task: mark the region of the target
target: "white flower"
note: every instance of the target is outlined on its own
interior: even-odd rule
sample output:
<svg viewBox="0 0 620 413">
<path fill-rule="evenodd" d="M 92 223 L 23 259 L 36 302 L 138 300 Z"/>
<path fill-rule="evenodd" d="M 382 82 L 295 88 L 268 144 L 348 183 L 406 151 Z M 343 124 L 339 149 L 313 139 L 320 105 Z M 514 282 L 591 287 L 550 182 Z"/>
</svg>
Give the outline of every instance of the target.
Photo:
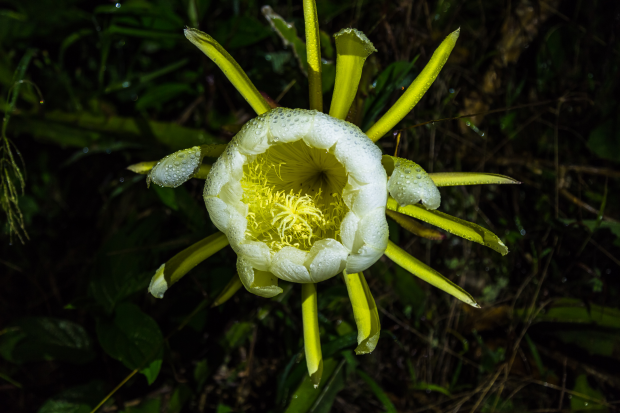
<svg viewBox="0 0 620 413">
<path fill-rule="evenodd" d="M 280 292 L 280 288 L 265 288 L 277 285 L 277 278 L 298 283 L 314 283 L 326 280 L 342 272 L 354 273 L 367 269 L 383 255 L 388 243 L 388 228 L 385 216 L 387 197 L 387 175 L 381 163 L 382 152 L 357 126 L 314 110 L 278 108 L 261 115 L 245 124 L 213 166 L 206 180 L 204 198 L 210 217 L 218 229 L 226 234 L 231 246 L 238 255 L 238 270 L 246 289 L 263 296 L 270 297 Z"/>
</svg>

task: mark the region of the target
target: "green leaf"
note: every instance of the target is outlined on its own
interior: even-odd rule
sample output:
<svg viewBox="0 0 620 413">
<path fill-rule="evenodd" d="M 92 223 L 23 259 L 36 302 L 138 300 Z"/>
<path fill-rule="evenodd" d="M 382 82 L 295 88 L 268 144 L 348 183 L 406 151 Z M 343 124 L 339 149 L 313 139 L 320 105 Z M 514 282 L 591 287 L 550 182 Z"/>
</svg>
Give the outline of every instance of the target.
<svg viewBox="0 0 620 413">
<path fill-rule="evenodd" d="M 279 382 L 277 393 L 277 399 L 280 401 L 285 398 L 288 391 L 299 383 L 303 378 L 308 376 L 305 363 L 297 362 L 304 359 L 299 354 L 292 357 Z M 352 348 L 357 345 L 357 331 L 340 336 L 326 343 L 322 343 L 322 353 L 324 360 L 333 356 L 347 348 Z M 326 374 L 324 364 L 324 375 Z"/>
<path fill-rule="evenodd" d="M 555 300 L 548 308 L 546 312 L 540 313 L 534 321 L 541 322 L 573 323 L 580 324 L 591 324 L 609 328 L 620 329 L 620 310 L 610 307 L 591 304 L 587 305 L 579 299 L 563 298 Z M 527 309 L 516 310 L 516 315 L 523 317 L 528 313 Z"/>
<path fill-rule="evenodd" d="M 367 384 L 380 402 L 382 403 L 385 408 L 387 413 L 397 413 L 396 409 L 392 402 L 384 391 L 379 385 L 379 384 L 363 371 L 359 370 L 358 369 L 357 373 Z"/>
<path fill-rule="evenodd" d="M 170 413 L 180 413 L 183 407 L 189 400 L 192 394 L 192 393 L 188 386 L 181 384 L 174 391 L 170 399 L 167 412 Z"/>
<path fill-rule="evenodd" d="M 232 325 L 226 332 L 223 339 L 222 344 L 226 349 L 231 350 L 236 348 L 243 344 L 245 340 L 249 337 L 252 332 L 254 328 L 254 324 L 249 322 L 240 322 Z"/>
<path fill-rule="evenodd" d="M 159 85 L 150 88 L 143 94 L 139 98 L 136 104 L 136 110 L 143 110 L 155 107 L 159 109 L 164 104 L 174 99 L 178 98 L 181 94 L 193 95 L 195 94 L 195 90 L 185 83 L 167 83 Z"/>
<path fill-rule="evenodd" d="M 89 413 L 94 406 L 105 396 L 104 385 L 102 381 L 94 381 L 87 384 L 70 388 L 47 400 L 38 411 L 38 413 Z"/>
<path fill-rule="evenodd" d="M 243 47 L 246 47 L 258 42 L 270 36 L 271 33 L 269 29 L 263 25 L 260 21 L 253 17 L 242 15 L 226 20 L 216 19 L 217 25 L 215 30 L 213 36 L 226 50 L 232 50 Z"/>
<path fill-rule="evenodd" d="M 199 361 L 194 369 L 193 375 L 195 380 L 197 384 L 196 389 L 200 392 L 204 386 L 204 385 L 210 376 L 211 371 L 208 366 L 207 358 Z"/>
<path fill-rule="evenodd" d="M 90 361 L 94 356 L 90 337 L 81 326 L 68 320 L 46 317 L 28 317 L 17 320 L 7 328 L 7 332 L 0 336 L 0 353 L 7 361 L 18 363 L 47 360 L 57 360 L 80 364 Z"/>
<path fill-rule="evenodd" d="M 298 62 L 300 68 L 303 73 L 307 75 L 308 73 L 308 68 L 306 44 L 304 42 L 297 34 L 297 30 L 294 24 L 286 22 L 279 14 L 275 13 L 270 6 L 264 6 L 262 9 L 262 13 L 282 41 L 285 48 L 290 46 Z"/>
<path fill-rule="evenodd" d="M 52 111 L 46 113 L 44 117 L 13 117 L 9 130 L 14 133 L 24 133 L 31 134 L 36 138 L 42 139 L 56 143 L 62 146 L 89 147 L 93 145 L 108 149 L 109 143 L 118 139 L 151 145 L 155 140 L 174 150 L 179 150 L 198 145 L 220 143 L 210 134 L 202 130 L 183 127 L 174 122 L 160 122 L 147 120 L 139 117 L 131 118 L 89 113 L 85 111 L 74 113 Z"/>
<path fill-rule="evenodd" d="M 412 75 L 413 69 L 419 56 L 417 56 L 410 62 L 400 61 L 392 63 L 384 70 L 379 75 L 374 82 L 372 92 L 364 103 L 364 120 L 362 130 L 367 130 L 372 124 L 381 111 L 383 111 L 394 91 L 409 84 L 413 80 Z"/>
<path fill-rule="evenodd" d="M 395 266 L 394 290 L 405 305 L 410 306 L 415 319 L 419 318 L 424 310 L 426 302 L 427 296 L 426 294 L 414 277 L 406 270 L 399 266 Z"/>
<path fill-rule="evenodd" d="M 609 331 L 601 329 L 588 329 L 581 328 L 575 329 L 556 331 L 550 334 L 550 338 L 554 338 L 568 344 L 572 344 L 580 347 L 587 351 L 590 355 L 597 355 L 611 357 L 620 360 L 620 334 L 616 331 Z"/>
<path fill-rule="evenodd" d="M 113 321 L 98 320 L 97 327 L 97 333 L 99 341 L 104 350 L 112 357 L 120 361 L 128 368 L 132 370 L 137 369 L 146 376 L 149 384 L 153 383 L 157 376 L 161 367 L 163 351 L 163 336 L 156 322 L 149 316 L 144 313 L 135 304 L 122 304 L 117 307 Z"/>
<path fill-rule="evenodd" d="M 577 377 L 573 389 L 574 392 L 580 393 L 590 397 L 595 400 L 605 401 L 603 394 L 589 385 L 587 375 L 583 374 Z M 572 411 L 595 410 L 602 412 L 610 411 L 607 408 L 596 403 L 592 400 L 581 398 L 576 395 L 573 395 L 570 401 Z"/>
<path fill-rule="evenodd" d="M 158 217 L 152 216 L 121 228 L 102 246 L 96 257 L 94 269 L 89 286 L 89 294 L 106 312 L 111 313 L 117 303 L 136 293 L 146 291 L 153 272 L 144 270 L 154 266 L 152 259 L 152 249 L 143 250 L 138 254 L 135 249 L 156 243 L 159 238 L 161 227 L 161 221 Z"/>
<path fill-rule="evenodd" d="M 151 187 L 156 193 L 162 202 L 171 209 L 178 212 L 179 207 L 176 198 L 175 193 L 175 189 L 171 188 L 162 187 L 158 185 L 152 185 Z"/>
<path fill-rule="evenodd" d="M 588 147 L 597 155 L 602 158 L 618 162 L 620 162 L 620 116 L 616 115 L 601 124 L 590 133 L 588 141 Z"/>
<path fill-rule="evenodd" d="M 602 221 L 597 222 L 597 220 L 583 220 L 581 221 L 575 220 L 559 219 L 566 225 L 574 223 L 579 223 L 584 224 L 592 233 L 596 230 L 601 228 L 605 229 L 609 229 L 617 238 L 620 238 L 620 223 L 616 222 Z"/>
<path fill-rule="evenodd" d="M 155 398 L 153 399 L 149 399 L 145 400 L 138 405 L 129 407 L 125 410 L 119 413 L 160 413 L 161 409 L 161 398 Z"/>
<path fill-rule="evenodd" d="M 302 382 L 292 395 L 290 403 L 284 413 L 301 413 L 308 412 L 315 404 L 318 401 L 317 407 L 324 402 L 324 405 L 320 411 L 329 411 L 336 394 L 340 389 L 331 389 L 331 385 L 336 381 L 336 385 L 343 385 L 342 378 L 336 380 L 336 376 L 332 382 L 332 376 L 338 367 L 337 374 L 342 374 L 342 365 L 332 358 L 323 361 L 323 373 L 321 381 L 317 389 L 314 386 L 314 382 L 311 377 L 306 374 Z"/>
</svg>

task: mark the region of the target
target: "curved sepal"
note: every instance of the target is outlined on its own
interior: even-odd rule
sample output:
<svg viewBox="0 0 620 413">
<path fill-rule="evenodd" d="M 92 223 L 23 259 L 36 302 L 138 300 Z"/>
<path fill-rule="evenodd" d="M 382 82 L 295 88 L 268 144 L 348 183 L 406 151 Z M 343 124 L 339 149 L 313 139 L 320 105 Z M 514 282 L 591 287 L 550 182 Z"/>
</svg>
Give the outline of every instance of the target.
<svg viewBox="0 0 620 413">
<path fill-rule="evenodd" d="M 171 285 L 175 283 L 197 265 L 228 245 L 228 240 L 224 233 L 218 232 L 205 238 L 180 252 L 165 263 L 161 265 L 152 278 L 148 290 L 155 298 L 163 298 L 164 294 Z"/>
<path fill-rule="evenodd" d="M 488 173 L 466 172 L 447 172 L 443 173 L 432 173 L 428 175 L 433 181 L 437 187 L 450 186 L 469 185 L 492 184 L 520 184 L 520 182 L 510 177 L 504 175 Z"/>
<path fill-rule="evenodd" d="M 230 299 L 243 285 L 237 272 L 235 274 L 223 289 L 214 300 L 211 306 L 212 308 L 221 305 Z"/>
<path fill-rule="evenodd" d="M 390 210 L 386 210 L 386 215 L 392 219 L 403 228 L 408 231 L 418 236 L 428 239 L 439 241 L 443 240 L 446 236 L 444 234 L 434 229 L 426 227 L 412 218 L 406 215 Z"/>
<path fill-rule="evenodd" d="M 323 369 L 322 351 L 321 348 L 319 331 L 317 297 L 316 284 L 310 283 L 302 284 L 302 313 L 304 336 L 304 346 L 307 366 L 309 375 L 313 382 L 315 388 L 317 388 L 321 380 Z"/>
<path fill-rule="evenodd" d="M 356 95 L 364 64 L 366 58 L 376 50 L 373 44 L 362 32 L 355 29 L 347 28 L 340 31 L 334 35 L 336 44 L 337 54 L 335 86 L 331 103 L 329 115 L 339 119 L 346 119 L 348 113 L 352 103 Z"/>
<path fill-rule="evenodd" d="M 249 261 L 239 255 L 237 262 L 237 269 L 240 279 L 247 291 L 256 295 L 266 298 L 271 298 L 283 292 L 282 288 L 278 287 L 278 278 L 273 274 L 271 272 L 258 270 L 252 267 Z"/>
<path fill-rule="evenodd" d="M 457 30 L 448 35 L 433 54 L 429 62 L 404 93 L 397 101 L 366 133 L 371 140 L 375 142 L 382 137 L 407 115 L 419 101 L 432 84 L 445 64 L 459 36 L 460 29 Z"/>
<path fill-rule="evenodd" d="M 214 39 L 207 34 L 196 29 L 190 28 L 184 30 L 185 37 L 196 46 L 217 65 L 255 111 L 259 115 L 268 111 L 272 108 L 259 92 L 243 70 L 227 51 Z"/>
<path fill-rule="evenodd" d="M 315 109 L 322 112 L 323 108 L 322 77 L 321 46 L 320 39 L 318 18 L 315 0 L 303 0 L 304 17 L 305 27 L 306 45 L 308 69 L 309 93 L 310 109 Z"/>
<path fill-rule="evenodd" d="M 419 278 L 440 289 L 473 307 L 480 308 L 480 307 L 472 296 L 463 289 L 430 267 L 418 260 L 390 241 L 386 250 L 385 255 L 397 264 Z"/>
<path fill-rule="evenodd" d="M 494 234 L 490 231 L 478 225 L 452 216 L 438 211 L 430 211 L 418 205 L 412 205 L 400 207 L 395 199 L 390 197 L 386 205 L 387 209 L 407 215 L 443 229 L 453 234 L 463 238 L 486 246 L 504 255 L 508 254 L 508 249 L 502 241 Z"/>
<path fill-rule="evenodd" d="M 371 353 L 375 348 L 379 339 L 381 327 L 377 307 L 365 279 L 363 273 L 346 274 L 346 270 L 343 275 L 352 307 L 354 316 L 358 331 L 358 336 L 357 338 L 358 346 L 355 350 L 357 355 Z"/>
</svg>

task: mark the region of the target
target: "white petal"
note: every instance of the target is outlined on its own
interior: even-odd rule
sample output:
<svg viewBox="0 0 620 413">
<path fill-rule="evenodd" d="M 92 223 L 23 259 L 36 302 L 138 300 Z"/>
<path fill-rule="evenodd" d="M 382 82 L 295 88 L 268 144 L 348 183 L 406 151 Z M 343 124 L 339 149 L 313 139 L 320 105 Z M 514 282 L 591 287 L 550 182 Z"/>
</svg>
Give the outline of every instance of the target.
<svg viewBox="0 0 620 413">
<path fill-rule="evenodd" d="M 227 204 L 231 204 L 237 202 L 241 200 L 243 196 L 243 190 L 240 182 L 232 179 L 226 183 L 222 188 L 218 197 L 223 200 Z"/>
<path fill-rule="evenodd" d="M 345 216 L 340 226 L 340 236 L 342 244 L 350 251 L 354 249 L 355 235 L 357 231 L 359 222 L 360 220 L 354 212 L 349 211 Z"/>
<path fill-rule="evenodd" d="M 247 219 L 239 213 L 233 208 L 229 207 L 227 210 L 230 216 L 229 226 L 225 233 L 233 250 L 239 255 L 240 251 L 240 244 L 245 241 L 245 234 L 247 227 Z"/>
<path fill-rule="evenodd" d="M 215 196 L 219 195 L 222 187 L 229 181 L 231 177 L 228 169 L 226 164 L 227 158 L 223 153 L 213 165 L 207 177 L 204 189 L 203 196 L 206 197 L 211 196 Z"/>
<path fill-rule="evenodd" d="M 305 265 L 309 270 L 311 279 L 315 282 L 323 281 L 333 277 L 344 270 L 349 252 L 341 243 L 333 239 L 323 239 L 314 243 L 308 254 Z"/>
<path fill-rule="evenodd" d="M 273 256 L 272 260 L 272 264 L 269 270 L 279 278 L 288 281 L 300 283 L 308 283 L 313 282 L 310 276 L 308 269 L 304 266 L 308 253 L 293 247 L 284 247 Z"/>
<path fill-rule="evenodd" d="M 379 177 L 375 175 L 379 173 L 379 169 L 383 169 L 381 166 L 381 150 L 371 141 L 366 136 L 357 126 L 348 123 L 345 136 L 340 138 L 332 151 L 334 155 L 344 166 L 348 173 L 352 174 L 362 183 L 370 183 Z"/>
<path fill-rule="evenodd" d="M 358 230 L 360 234 L 362 241 L 373 248 L 376 249 L 386 251 L 389 235 L 389 231 L 385 213 L 385 208 L 377 208 L 369 213 L 361 219 Z"/>
<path fill-rule="evenodd" d="M 220 199 L 216 197 L 206 197 L 204 198 L 207 210 L 208 210 L 209 216 L 214 225 L 222 232 L 226 232 L 229 222 L 230 216 L 227 210 L 228 207 L 225 202 Z"/>
<path fill-rule="evenodd" d="M 266 298 L 270 298 L 282 293 L 283 290 L 278 286 L 278 279 L 271 273 L 254 269 L 248 261 L 240 257 L 237 261 L 237 269 L 240 279 L 247 290 L 252 293 Z"/>
<path fill-rule="evenodd" d="M 248 155 L 255 155 L 263 153 L 269 148 L 268 136 L 269 130 L 266 121 L 262 115 L 247 122 L 238 134 L 236 135 L 234 140 L 238 143 L 238 149 L 241 154 Z"/>
<path fill-rule="evenodd" d="M 373 264 L 383 255 L 384 251 L 375 249 L 365 244 L 359 251 L 358 253 L 349 255 L 347 262 L 346 269 L 347 273 L 354 273 L 366 270 Z"/>
<path fill-rule="evenodd" d="M 361 218 L 371 211 L 377 208 L 383 208 L 385 211 L 385 206 L 387 203 L 387 192 L 384 185 L 382 190 L 372 184 L 368 184 L 360 187 L 357 193 L 353 198 L 351 207 L 349 208 Z"/>
<path fill-rule="evenodd" d="M 317 112 L 305 110 L 280 108 L 276 108 L 265 115 L 269 125 L 270 139 L 270 143 L 288 143 L 297 141 L 305 137 L 312 128 L 314 115 Z"/>
<path fill-rule="evenodd" d="M 238 181 L 242 179 L 243 175 L 243 167 L 246 162 L 247 157 L 241 154 L 238 150 L 238 144 L 235 142 L 231 142 L 228 146 L 226 150 L 227 154 L 226 161 L 229 172 L 234 180 Z"/>
<path fill-rule="evenodd" d="M 309 133 L 304 137 L 304 141 L 310 146 L 322 149 L 328 149 L 334 146 L 334 145 L 340 138 L 344 136 L 344 133 L 341 128 L 340 121 L 322 113 L 316 113 L 313 126 Z"/>
<path fill-rule="evenodd" d="M 244 241 L 239 246 L 239 255 L 245 259 L 255 268 L 259 270 L 268 271 L 271 264 L 271 257 L 270 248 L 264 242 L 250 241 Z"/>
</svg>

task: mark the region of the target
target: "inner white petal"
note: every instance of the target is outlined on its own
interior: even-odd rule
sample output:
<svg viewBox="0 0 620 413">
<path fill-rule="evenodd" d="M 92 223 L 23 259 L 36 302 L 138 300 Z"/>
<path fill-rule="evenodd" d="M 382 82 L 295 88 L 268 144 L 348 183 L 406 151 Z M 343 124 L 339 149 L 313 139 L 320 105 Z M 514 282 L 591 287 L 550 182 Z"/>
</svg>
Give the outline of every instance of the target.
<svg viewBox="0 0 620 413">
<path fill-rule="evenodd" d="M 284 247 L 273 256 L 271 268 L 268 270 L 279 278 L 288 281 L 300 283 L 306 283 L 313 282 L 310 277 L 309 271 L 304 265 L 309 253 L 293 247 Z"/>
</svg>

